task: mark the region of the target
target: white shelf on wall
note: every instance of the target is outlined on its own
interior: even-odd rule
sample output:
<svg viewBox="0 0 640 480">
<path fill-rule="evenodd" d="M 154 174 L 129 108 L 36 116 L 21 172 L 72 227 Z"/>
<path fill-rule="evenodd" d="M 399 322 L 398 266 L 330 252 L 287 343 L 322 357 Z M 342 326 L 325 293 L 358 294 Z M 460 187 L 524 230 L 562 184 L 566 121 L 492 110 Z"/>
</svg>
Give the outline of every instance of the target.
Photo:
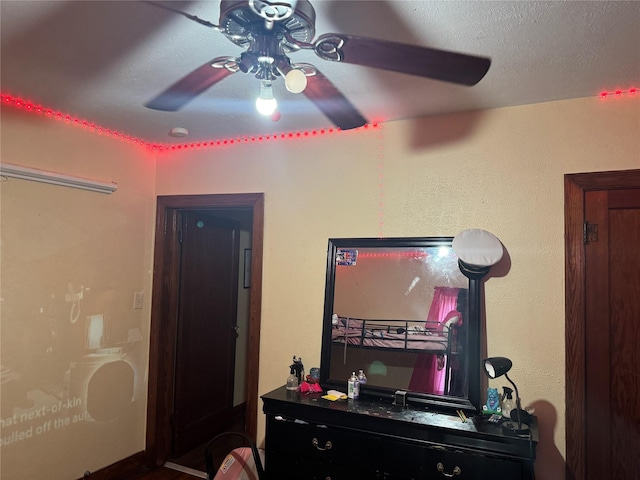
<svg viewBox="0 0 640 480">
<path fill-rule="evenodd" d="M 117 188 L 117 184 L 112 182 L 107 182 L 80 177 L 62 174 L 34 168 L 27 167 L 6 163 L 0 163 L 0 176 L 20 179 L 74 188 L 108 194 L 113 193 Z"/>
</svg>

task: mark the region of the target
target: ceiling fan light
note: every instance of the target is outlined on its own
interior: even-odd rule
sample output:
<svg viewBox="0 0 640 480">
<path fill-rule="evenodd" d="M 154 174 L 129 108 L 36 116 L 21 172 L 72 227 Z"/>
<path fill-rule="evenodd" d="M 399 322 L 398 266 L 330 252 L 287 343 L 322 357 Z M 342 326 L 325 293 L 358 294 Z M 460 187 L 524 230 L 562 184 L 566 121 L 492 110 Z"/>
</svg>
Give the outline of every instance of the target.
<svg viewBox="0 0 640 480">
<path fill-rule="evenodd" d="M 273 98 L 269 99 L 265 99 L 258 97 L 256 101 L 256 108 L 260 114 L 267 116 L 271 116 L 275 112 L 277 108 L 277 101 Z"/>
<path fill-rule="evenodd" d="M 256 101 L 256 108 L 260 114 L 267 116 L 271 116 L 275 112 L 277 108 L 277 102 L 273 95 L 272 87 L 271 82 L 262 80 L 261 83 L 260 94 Z"/>
<path fill-rule="evenodd" d="M 285 85 L 288 91 L 292 93 L 300 93 L 304 91 L 307 85 L 307 78 L 305 74 L 302 70 L 298 69 L 291 69 L 285 76 Z"/>
</svg>

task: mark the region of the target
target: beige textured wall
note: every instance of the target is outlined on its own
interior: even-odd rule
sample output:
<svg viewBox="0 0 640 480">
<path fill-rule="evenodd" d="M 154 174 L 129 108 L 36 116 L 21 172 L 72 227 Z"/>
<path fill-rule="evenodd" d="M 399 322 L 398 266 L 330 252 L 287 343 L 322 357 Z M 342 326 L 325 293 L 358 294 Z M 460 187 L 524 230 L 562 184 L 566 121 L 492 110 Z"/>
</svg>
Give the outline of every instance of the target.
<svg viewBox="0 0 640 480">
<path fill-rule="evenodd" d="M 109 195 L 15 179 L 4 179 L 0 184 L 1 218 L 0 229 L 1 249 L 1 351 L 2 377 L 0 477 L 9 480 L 30 480 L 44 476 L 53 480 L 80 479 L 86 470 L 94 471 L 144 449 L 152 248 L 155 209 L 154 192 L 155 158 L 133 146 L 54 121 L 10 109 L 2 109 L 1 158 L 4 162 L 118 183 L 118 190 Z M 107 330 L 100 349 L 86 349 L 87 316 L 102 315 Z M 134 291 L 144 292 L 143 309 L 133 309 Z M 79 302 L 66 302 L 66 295 L 83 293 Z"/>
<path fill-rule="evenodd" d="M 488 355 L 508 356 L 514 363 L 511 378 L 518 384 L 524 405 L 536 407 L 542 436 L 536 468 L 540 479 L 564 478 L 564 302 L 563 175 L 567 173 L 640 168 L 640 99 L 605 102 L 596 97 L 387 124 L 381 130 L 256 145 L 246 144 L 226 149 L 193 151 L 160 158 L 158 163 L 157 194 L 265 192 L 265 243 L 259 389 L 262 394 L 284 383 L 292 354 L 301 355 L 307 369 L 319 364 L 327 238 L 336 237 L 415 236 L 453 235 L 462 229 L 474 227 L 490 230 L 502 240 L 508 253 L 505 266 L 486 282 L 486 346 Z M 383 172 L 383 229 L 378 228 L 379 173 Z M 264 432 L 264 418 L 259 414 L 260 437 Z M 490 384 L 501 389 L 503 380 L 495 380 Z"/>
<path fill-rule="evenodd" d="M 2 109 L 1 160 L 118 182 L 118 192 L 109 196 L 9 180 L 1 184 L 2 368 L 20 359 L 23 377 L 40 376 L 47 363 L 46 353 L 27 358 L 14 347 L 49 334 L 39 321 L 39 309 L 55 308 L 63 329 L 71 307 L 62 301 L 69 283 L 90 287 L 82 307 L 92 311 L 116 312 L 116 336 L 133 326 L 141 331 L 143 349 L 136 354 L 144 370 L 148 360 L 149 303 L 155 194 L 265 192 L 264 284 L 259 392 L 264 393 L 285 383 L 292 354 L 301 355 L 307 368 L 319 365 L 327 239 L 331 237 L 420 236 L 452 235 L 465 228 L 476 227 L 493 231 L 506 245 L 509 266 L 495 273 L 486 283 L 487 354 L 509 356 L 514 362 L 513 375 L 526 405 L 536 406 L 542 436 L 536 468 L 540 479 L 559 479 L 564 477 L 564 325 L 563 178 L 564 173 L 640 168 L 640 99 L 601 100 L 590 98 L 388 124 L 382 129 L 324 137 L 160 155 L 157 162 L 157 182 L 154 189 L 154 160 L 138 148 L 55 122 Z M 40 436 L 45 454 L 38 458 L 26 446 L 27 439 L 0 447 L 2 479 L 36 478 L 23 468 L 47 472 L 50 479 L 70 480 L 144 449 L 144 398 L 120 413 L 133 419 L 125 425 L 86 425 L 78 431 L 67 425 Z M 71 354 L 82 348 L 82 333 L 65 332 Z M 147 293 L 143 310 L 130 308 L 134 290 Z M 383 226 L 378 226 L 379 192 L 383 191 Z M 264 420 L 260 412 L 259 437 L 264 436 Z M 3 401 L 2 420 L 8 420 Z"/>
</svg>

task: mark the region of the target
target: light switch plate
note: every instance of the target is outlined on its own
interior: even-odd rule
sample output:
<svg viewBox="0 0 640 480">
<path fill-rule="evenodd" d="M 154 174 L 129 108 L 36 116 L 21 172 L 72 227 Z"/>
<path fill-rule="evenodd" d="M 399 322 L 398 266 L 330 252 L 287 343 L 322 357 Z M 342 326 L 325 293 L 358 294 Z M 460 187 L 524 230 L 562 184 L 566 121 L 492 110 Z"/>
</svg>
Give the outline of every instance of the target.
<svg viewBox="0 0 640 480">
<path fill-rule="evenodd" d="M 134 292 L 134 299 L 133 308 L 136 309 L 142 309 L 143 299 L 143 293 L 144 292 L 140 291 L 138 292 Z"/>
</svg>

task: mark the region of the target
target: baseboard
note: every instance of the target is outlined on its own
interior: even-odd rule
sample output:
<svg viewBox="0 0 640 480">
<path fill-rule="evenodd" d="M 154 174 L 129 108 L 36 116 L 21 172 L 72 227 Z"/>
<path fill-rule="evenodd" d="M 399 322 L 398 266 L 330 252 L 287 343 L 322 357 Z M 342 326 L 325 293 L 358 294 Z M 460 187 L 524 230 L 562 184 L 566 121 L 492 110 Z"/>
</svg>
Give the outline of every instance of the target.
<svg viewBox="0 0 640 480">
<path fill-rule="evenodd" d="M 147 466 L 145 459 L 145 452 L 141 451 L 117 462 L 94 472 L 89 472 L 83 477 L 77 480 L 104 480 L 123 479 Z M 246 403 L 242 403 L 233 407 L 232 417 L 235 421 L 241 419 L 245 416 Z"/>
<path fill-rule="evenodd" d="M 105 480 L 122 479 L 144 468 L 146 464 L 145 461 L 145 452 L 141 451 L 130 456 L 115 463 L 94 472 L 87 472 L 80 480 Z"/>
</svg>

